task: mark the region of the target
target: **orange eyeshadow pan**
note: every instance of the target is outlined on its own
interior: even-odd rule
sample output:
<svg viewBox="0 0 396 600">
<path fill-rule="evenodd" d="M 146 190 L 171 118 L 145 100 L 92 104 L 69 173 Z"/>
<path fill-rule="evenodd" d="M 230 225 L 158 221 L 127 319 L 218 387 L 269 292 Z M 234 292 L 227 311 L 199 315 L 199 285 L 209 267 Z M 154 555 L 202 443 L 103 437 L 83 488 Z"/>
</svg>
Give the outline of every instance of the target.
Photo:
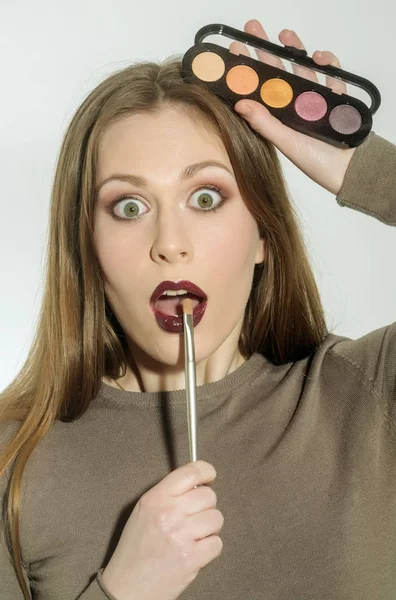
<svg viewBox="0 0 396 600">
<path fill-rule="evenodd" d="M 269 106 L 276 108 L 283 108 L 289 104 L 293 98 L 293 90 L 290 84 L 284 80 L 279 78 L 274 78 L 266 81 L 261 87 L 260 94 L 263 101 Z"/>
<path fill-rule="evenodd" d="M 259 84 L 259 77 L 255 70 L 248 66 L 244 65 L 238 65 L 229 70 L 226 77 L 226 81 L 229 88 L 234 92 L 240 95 L 252 94 L 257 88 Z"/>
</svg>

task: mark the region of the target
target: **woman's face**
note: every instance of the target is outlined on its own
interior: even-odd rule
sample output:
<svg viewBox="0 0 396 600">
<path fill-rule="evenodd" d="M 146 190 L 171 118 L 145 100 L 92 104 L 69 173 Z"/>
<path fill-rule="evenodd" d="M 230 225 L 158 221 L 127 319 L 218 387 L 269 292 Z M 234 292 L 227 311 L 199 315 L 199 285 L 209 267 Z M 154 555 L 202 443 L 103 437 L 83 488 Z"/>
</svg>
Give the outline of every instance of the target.
<svg viewBox="0 0 396 600">
<path fill-rule="evenodd" d="M 172 366 L 183 364 L 182 341 L 183 334 L 166 331 L 158 324 L 150 304 L 151 295 L 158 284 L 165 280 L 188 280 L 201 288 L 207 296 L 206 312 L 194 331 L 196 362 L 206 359 L 223 345 L 231 344 L 237 345 L 250 292 L 255 264 L 264 261 L 263 241 L 259 237 L 257 225 L 242 200 L 226 150 L 219 138 L 183 112 L 173 108 L 166 108 L 155 114 L 136 114 L 110 126 L 101 139 L 96 183 L 98 188 L 103 181 L 113 176 L 135 176 L 135 181 L 121 181 L 116 178 L 106 183 L 97 191 L 94 221 L 95 248 L 103 273 L 106 297 L 127 337 L 132 357 L 136 351 L 158 362 Z M 193 176 L 181 177 L 186 167 L 214 160 L 221 165 L 195 168 Z"/>
</svg>

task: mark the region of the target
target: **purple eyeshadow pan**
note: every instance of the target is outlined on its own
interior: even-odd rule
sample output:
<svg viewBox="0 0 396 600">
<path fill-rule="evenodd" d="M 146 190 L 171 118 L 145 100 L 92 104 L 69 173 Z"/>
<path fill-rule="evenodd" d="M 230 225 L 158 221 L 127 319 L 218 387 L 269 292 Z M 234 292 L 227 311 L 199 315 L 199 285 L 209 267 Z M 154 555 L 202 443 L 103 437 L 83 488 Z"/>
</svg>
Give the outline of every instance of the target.
<svg viewBox="0 0 396 600">
<path fill-rule="evenodd" d="M 322 119 L 326 113 L 328 105 L 324 97 L 316 92 L 308 91 L 298 95 L 295 104 L 295 109 L 298 115 L 305 120 L 310 121 L 316 121 Z"/>
<path fill-rule="evenodd" d="M 329 121 L 334 130 L 345 135 L 354 133 L 360 129 L 362 122 L 362 118 L 360 112 L 355 107 L 346 104 L 337 106 L 330 112 Z"/>
</svg>

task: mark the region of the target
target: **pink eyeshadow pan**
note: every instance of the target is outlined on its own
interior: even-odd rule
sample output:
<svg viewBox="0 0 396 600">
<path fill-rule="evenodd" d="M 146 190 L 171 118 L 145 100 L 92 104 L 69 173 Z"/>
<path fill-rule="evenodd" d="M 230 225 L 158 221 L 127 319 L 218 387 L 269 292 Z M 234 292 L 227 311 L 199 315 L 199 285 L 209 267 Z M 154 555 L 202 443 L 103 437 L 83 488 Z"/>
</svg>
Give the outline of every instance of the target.
<svg viewBox="0 0 396 600">
<path fill-rule="evenodd" d="M 297 97 L 295 104 L 295 110 L 300 117 L 307 121 L 317 121 L 324 117 L 327 111 L 328 106 L 325 98 L 316 92 L 309 91 L 301 94 Z"/>
</svg>

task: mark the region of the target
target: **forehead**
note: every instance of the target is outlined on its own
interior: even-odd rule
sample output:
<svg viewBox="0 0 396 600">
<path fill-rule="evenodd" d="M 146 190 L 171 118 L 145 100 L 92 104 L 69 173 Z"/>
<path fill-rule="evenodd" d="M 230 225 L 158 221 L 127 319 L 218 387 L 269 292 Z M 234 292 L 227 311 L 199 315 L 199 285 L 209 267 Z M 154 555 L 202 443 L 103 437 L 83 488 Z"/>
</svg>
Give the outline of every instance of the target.
<svg viewBox="0 0 396 600">
<path fill-rule="evenodd" d="M 183 166 L 204 160 L 214 159 L 221 160 L 226 164 L 231 167 L 228 155 L 223 143 L 217 133 L 213 130 L 200 119 L 175 108 L 166 108 L 154 113 L 140 113 L 129 116 L 110 125 L 101 137 L 99 148 L 98 178 L 106 177 L 116 170 L 124 169 L 128 172 L 136 173 L 149 167 L 153 169 L 161 169 L 167 172 L 176 168 L 180 171 Z"/>
</svg>

